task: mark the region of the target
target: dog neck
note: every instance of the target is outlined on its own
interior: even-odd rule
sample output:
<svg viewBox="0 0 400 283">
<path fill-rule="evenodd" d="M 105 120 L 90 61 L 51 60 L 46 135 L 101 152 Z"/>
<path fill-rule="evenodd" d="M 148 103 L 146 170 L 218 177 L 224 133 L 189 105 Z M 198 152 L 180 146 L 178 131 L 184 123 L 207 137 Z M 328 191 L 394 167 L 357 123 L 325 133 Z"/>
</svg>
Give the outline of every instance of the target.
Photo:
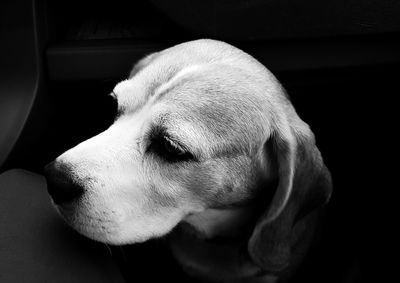
<svg viewBox="0 0 400 283">
<path fill-rule="evenodd" d="M 275 277 L 266 274 L 250 260 L 247 250 L 247 243 L 260 212 L 255 205 L 237 208 L 215 209 L 208 209 L 202 212 L 190 215 L 169 235 L 171 251 L 182 267 L 189 275 L 207 281 L 221 280 L 225 282 L 232 282 L 240 278 L 256 278 L 261 279 L 267 276 L 267 280 L 256 281 L 259 282 L 275 282 Z"/>
<path fill-rule="evenodd" d="M 184 221 L 195 229 L 199 236 L 206 239 L 211 239 L 215 237 L 226 237 L 230 238 L 237 237 L 243 234 L 249 224 L 252 223 L 256 216 L 257 211 L 248 207 L 241 207 L 239 208 L 216 209 L 210 208 L 198 213 L 192 214 L 186 217 Z"/>
</svg>

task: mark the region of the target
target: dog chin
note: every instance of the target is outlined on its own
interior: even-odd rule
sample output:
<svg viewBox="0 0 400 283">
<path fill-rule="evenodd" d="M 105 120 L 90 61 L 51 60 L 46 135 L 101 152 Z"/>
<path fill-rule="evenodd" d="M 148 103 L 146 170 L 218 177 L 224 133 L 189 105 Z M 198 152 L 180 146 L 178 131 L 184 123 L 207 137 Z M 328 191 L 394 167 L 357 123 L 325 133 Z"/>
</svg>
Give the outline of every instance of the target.
<svg viewBox="0 0 400 283">
<path fill-rule="evenodd" d="M 85 221 L 78 221 L 80 222 L 72 221 L 66 221 L 68 224 L 70 226 L 76 231 L 80 234 L 90 239 L 100 242 L 109 244 L 113 244 L 115 236 L 111 231 L 106 230 L 105 226 L 98 227 L 94 225 L 90 224 L 86 224 Z"/>
<path fill-rule="evenodd" d="M 152 237 L 135 237 L 130 234 L 127 238 L 121 233 L 116 233 L 115 231 L 111 232 L 102 230 L 105 229 L 102 227 L 98 229 L 94 227 L 88 227 L 84 225 L 69 224 L 72 228 L 82 235 L 92 240 L 103 243 L 111 245 L 122 245 L 140 243 L 144 242 L 150 239 Z"/>
<path fill-rule="evenodd" d="M 80 216 L 70 211 L 66 211 L 62 208 L 56 205 L 55 206 L 57 211 L 67 225 L 80 234 L 90 239 L 100 242 L 110 244 L 118 244 L 119 240 L 115 232 L 117 230 L 111 227 L 109 223 L 102 223 L 99 219 L 94 220 L 89 217 Z"/>
<path fill-rule="evenodd" d="M 63 209 L 56 205 L 55 206 L 57 211 L 67 225 L 80 234 L 92 240 L 103 243 L 113 245 L 121 245 L 145 242 L 151 238 L 151 235 L 145 237 L 144 235 L 138 236 L 130 235 L 123 233 L 123 229 L 116 224 L 112 224 L 112 222 L 108 220 L 101 221 L 101 219 L 93 219 L 89 217 L 80 215 L 80 216 L 75 213 L 72 213 Z"/>
</svg>

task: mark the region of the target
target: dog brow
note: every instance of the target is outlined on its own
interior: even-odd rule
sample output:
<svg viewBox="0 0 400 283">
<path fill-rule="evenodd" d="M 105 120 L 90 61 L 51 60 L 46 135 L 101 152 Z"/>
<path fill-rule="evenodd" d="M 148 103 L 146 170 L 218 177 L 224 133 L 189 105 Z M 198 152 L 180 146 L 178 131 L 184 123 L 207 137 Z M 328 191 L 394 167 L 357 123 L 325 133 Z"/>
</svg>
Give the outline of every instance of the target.
<svg viewBox="0 0 400 283">
<path fill-rule="evenodd" d="M 179 87 L 180 85 L 188 80 L 190 80 L 190 78 L 185 79 L 185 75 L 189 74 L 201 68 L 201 66 L 197 65 L 193 65 L 195 66 L 186 67 L 179 71 L 174 73 L 171 73 L 170 76 L 166 82 L 162 84 L 157 88 L 154 89 L 154 96 L 157 96 L 157 99 L 160 99 L 175 88 Z"/>
</svg>

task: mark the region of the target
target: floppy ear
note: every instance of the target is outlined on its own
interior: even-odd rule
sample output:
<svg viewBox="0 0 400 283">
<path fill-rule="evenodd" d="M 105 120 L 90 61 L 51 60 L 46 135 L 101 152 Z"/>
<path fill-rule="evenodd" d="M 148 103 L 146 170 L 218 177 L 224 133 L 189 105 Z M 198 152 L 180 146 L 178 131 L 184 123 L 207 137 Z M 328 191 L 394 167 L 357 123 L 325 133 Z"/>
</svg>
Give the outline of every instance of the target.
<svg viewBox="0 0 400 283">
<path fill-rule="evenodd" d="M 274 131 L 264 147 L 271 147 L 266 152 L 272 153 L 278 170 L 278 185 L 276 191 L 268 208 L 263 214 L 256 225 L 248 244 L 249 253 L 254 262 L 264 269 L 271 271 L 280 271 L 287 267 L 290 262 L 292 249 L 298 236 L 294 226 L 306 215 L 324 204 L 329 200 L 331 193 L 331 180 L 330 173 L 324 165 L 319 151 L 316 146 L 313 134 L 307 125 L 297 115 L 294 111 L 292 117 L 283 119 Z"/>
</svg>

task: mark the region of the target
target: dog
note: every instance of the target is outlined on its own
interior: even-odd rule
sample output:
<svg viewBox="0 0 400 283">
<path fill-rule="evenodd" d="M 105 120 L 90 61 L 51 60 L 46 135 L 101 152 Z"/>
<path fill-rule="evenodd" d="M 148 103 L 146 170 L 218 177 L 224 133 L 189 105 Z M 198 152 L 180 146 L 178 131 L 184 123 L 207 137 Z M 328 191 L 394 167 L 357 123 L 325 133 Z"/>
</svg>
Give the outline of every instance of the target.
<svg viewBox="0 0 400 283">
<path fill-rule="evenodd" d="M 106 130 L 68 150 L 46 166 L 45 171 L 49 193 L 57 210 L 69 225 L 82 234 L 97 241 L 116 245 L 138 243 L 154 238 L 167 236 L 173 254 L 190 275 L 205 281 L 232 282 L 278 282 L 300 264 L 312 241 L 322 206 L 328 202 L 332 190 L 330 174 L 315 143 L 314 135 L 307 124 L 299 118 L 283 87 L 270 71 L 250 55 L 226 43 L 208 39 L 203 39 L 180 44 L 145 57 L 134 66 L 128 78 L 118 83 L 111 94 L 118 103 L 118 113 L 113 124 Z"/>
</svg>

